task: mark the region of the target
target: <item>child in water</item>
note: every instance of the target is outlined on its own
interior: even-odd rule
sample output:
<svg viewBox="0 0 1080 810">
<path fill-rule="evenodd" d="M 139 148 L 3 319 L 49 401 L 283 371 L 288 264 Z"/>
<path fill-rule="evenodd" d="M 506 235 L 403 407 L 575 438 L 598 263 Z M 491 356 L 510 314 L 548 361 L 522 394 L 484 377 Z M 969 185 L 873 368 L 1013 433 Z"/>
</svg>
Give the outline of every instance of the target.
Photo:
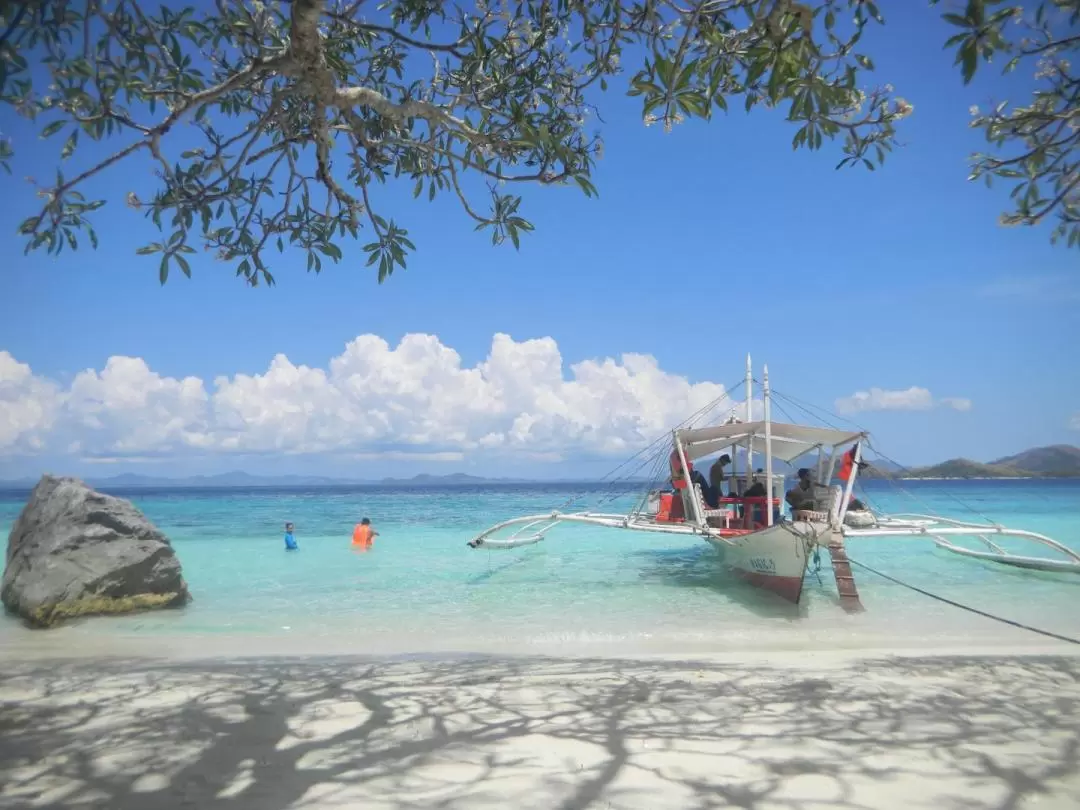
<svg viewBox="0 0 1080 810">
<path fill-rule="evenodd" d="M 352 540 L 353 548 L 370 549 L 373 543 L 373 538 L 380 534 L 372 528 L 369 518 L 365 517 L 354 528 Z"/>
<path fill-rule="evenodd" d="M 293 534 L 294 528 L 292 522 L 286 522 L 285 527 L 285 533 L 284 538 L 286 551 L 299 550 Z"/>
</svg>

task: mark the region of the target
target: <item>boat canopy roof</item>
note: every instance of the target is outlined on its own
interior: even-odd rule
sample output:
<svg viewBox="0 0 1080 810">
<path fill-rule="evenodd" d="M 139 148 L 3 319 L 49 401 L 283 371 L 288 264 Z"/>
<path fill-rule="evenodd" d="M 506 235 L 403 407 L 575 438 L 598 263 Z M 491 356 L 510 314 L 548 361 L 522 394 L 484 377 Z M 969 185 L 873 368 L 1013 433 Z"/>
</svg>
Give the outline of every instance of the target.
<svg viewBox="0 0 1080 810">
<path fill-rule="evenodd" d="M 677 435 L 689 459 L 694 460 L 732 446 L 746 447 L 750 438 L 754 438 L 754 452 L 764 452 L 765 421 L 757 421 L 728 424 L 710 427 L 683 429 L 677 431 Z M 788 462 L 818 447 L 835 448 L 858 440 L 866 436 L 864 432 L 773 422 L 770 427 L 773 458 Z"/>
</svg>

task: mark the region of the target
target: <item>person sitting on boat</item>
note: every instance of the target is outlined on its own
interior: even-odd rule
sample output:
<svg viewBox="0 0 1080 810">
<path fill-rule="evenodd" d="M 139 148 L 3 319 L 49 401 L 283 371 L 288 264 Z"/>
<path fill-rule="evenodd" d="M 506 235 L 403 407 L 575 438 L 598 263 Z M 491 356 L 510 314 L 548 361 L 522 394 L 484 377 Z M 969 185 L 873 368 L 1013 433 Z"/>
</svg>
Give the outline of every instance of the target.
<svg viewBox="0 0 1080 810">
<path fill-rule="evenodd" d="M 671 472 L 671 482 L 674 489 L 679 490 L 686 488 L 688 481 L 699 486 L 704 502 L 712 508 L 716 508 L 718 504 L 717 497 L 700 471 L 695 470 L 692 461 L 687 460 L 687 466 L 689 470 L 689 475 L 684 475 L 677 447 L 669 457 L 669 465 Z"/>
<path fill-rule="evenodd" d="M 791 508 L 792 512 L 803 510 L 813 511 L 815 507 L 814 494 L 813 495 L 814 484 L 808 468 L 800 468 L 797 472 L 797 485 L 785 493 L 785 499 Z"/>
<path fill-rule="evenodd" d="M 743 498 L 751 498 L 766 497 L 767 494 L 765 484 L 756 478 L 763 471 L 759 470 L 753 476 L 751 484 L 743 494 Z"/>
<path fill-rule="evenodd" d="M 765 484 L 759 478 L 763 473 L 762 469 L 757 469 L 751 478 L 750 484 L 742 495 L 743 499 L 764 499 L 768 496 Z M 748 515 L 755 524 L 763 522 L 763 517 L 764 513 L 761 504 L 752 502 L 748 504 L 744 500 L 745 512 L 740 510 L 740 514 Z"/>
<path fill-rule="evenodd" d="M 688 460 L 687 463 L 689 474 L 684 472 L 678 448 L 674 448 L 669 457 L 669 466 L 671 474 L 670 480 L 674 489 L 681 490 L 687 486 L 687 482 L 691 480 L 694 472 L 694 468 L 692 462 Z"/>
<path fill-rule="evenodd" d="M 713 491 L 713 497 L 717 505 L 721 497 L 724 497 L 722 485 L 725 478 L 724 467 L 732 462 L 729 455 L 725 453 L 720 456 L 713 464 L 710 468 L 709 477 L 709 482 L 710 486 Z"/>
</svg>

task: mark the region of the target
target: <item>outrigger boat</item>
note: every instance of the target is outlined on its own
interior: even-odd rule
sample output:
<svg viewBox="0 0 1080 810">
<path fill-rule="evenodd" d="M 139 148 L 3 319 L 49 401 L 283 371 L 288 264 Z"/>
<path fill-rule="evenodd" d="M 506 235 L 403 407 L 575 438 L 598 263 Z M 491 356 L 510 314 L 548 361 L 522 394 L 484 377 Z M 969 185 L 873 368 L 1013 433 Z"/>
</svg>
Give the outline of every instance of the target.
<svg viewBox="0 0 1080 810">
<path fill-rule="evenodd" d="M 669 489 L 650 488 L 628 514 L 556 511 L 514 518 L 491 526 L 467 543 L 471 548 L 508 549 L 538 544 L 559 524 L 574 524 L 699 537 L 722 551 L 722 565 L 744 580 L 798 604 L 809 561 L 821 546 L 829 552 L 841 601 L 846 610 L 862 610 L 844 543 L 846 538 L 930 538 L 940 548 L 966 557 L 1029 569 L 1080 573 L 1080 553 L 1044 535 L 994 524 L 966 522 L 929 515 L 876 515 L 860 507 L 852 493 L 863 463 L 862 454 L 870 436 L 864 431 L 777 422 L 771 419 L 772 399 L 767 366 L 763 376 L 763 419 L 752 419 L 753 375 L 747 357 L 745 419 L 739 419 L 734 408 L 722 425 L 677 428 L 672 431 L 670 444 L 654 442 L 656 467 L 667 454 L 671 475 Z M 799 508 L 784 517 L 778 492 L 784 492 L 784 474 L 774 474 L 774 460 L 790 465 L 816 453 L 813 479 L 818 482 L 840 478 L 842 485 L 814 485 L 813 508 Z M 712 498 L 711 506 L 702 493 L 701 478 L 693 473 L 693 462 L 726 451 L 732 461 L 728 497 Z M 1024 538 L 1057 550 L 1065 559 L 1012 555 L 990 537 Z M 962 537 L 980 540 L 988 550 L 972 550 L 953 541 Z M 754 453 L 764 455 L 764 470 L 753 470 Z M 496 536 L 513 527 L 508 537 Z"/>
</svg>

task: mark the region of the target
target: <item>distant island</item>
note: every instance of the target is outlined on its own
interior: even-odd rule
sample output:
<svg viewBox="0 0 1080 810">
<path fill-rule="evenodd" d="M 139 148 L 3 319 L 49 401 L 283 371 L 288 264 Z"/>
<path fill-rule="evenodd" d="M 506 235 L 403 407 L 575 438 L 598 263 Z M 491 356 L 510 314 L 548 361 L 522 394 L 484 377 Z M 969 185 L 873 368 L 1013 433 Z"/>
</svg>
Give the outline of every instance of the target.
<svg viewBox="0 0 1080 810">
<path fill-rule="evenodd" d="M 262 476 L 237 471 L 227 473 L 176 478 L 126 474 L 103 478 L 86 478 L 87 483 L 100 489 L 283 488 L 373 486 L 388 487 L 434 487 L 574 483 L 591 483 L 584 479 L 559 479 L 489 478 L 460 473 L 442 475 L 420 474 L 408 478 L 354 479 L 304 475 Z M 861 475 L 867 479 L 1043 478 L 1080 478 L 1080 448 L 1069 445 L 1053 445 L 1031 449 L 986 463 L 961 458 L 953 459 L 931 466 L 909 468 L 883 461 L 874 461 Z M 38 479 L 0 481 L 0 488 L 21 490 L 33 487 Z M 777 473 L 794 474 L 794 468 L 778 461 L 774 468 Z"/>
<path fill-rule="evenodd" d="M 458 485 L 516 484 L 539 483 L 535 480 L 512 478 L 484 478 L 461 473 L 443 475 L 419 474 L 407 479 L 393 478 L 384 478 L 376 482 L 380 485 L 397 486 L 425 486 Z"/>
<path fill-rule="evenodd" d="M 870 476 L 878 478 L 912 478 L 916 479 L 951 478 L 1064 478 L 1080 477 L 1080 448 L 1069 445 L 1054 445 L 1032 449 L 985 463 L 962 458 L 952 459 L 932 466 L 909 469 L 893 468 L 885 470 L 874 468 Z"/>
<path fill-rule="evenodd" d="M 129 473 L 103 478 L 90 477 L 82 479 L 92 486 L 103 489 L 174 489 L 257 488 L 285 488 L 374 486 L 420 487 L 542 483 L 534 480 L 509 478 L 484 478 L 461 473 L 442 475 L 420 474 L 407 478 L 357 479 L 299 475 L 267 476 L 255 475 L 240 471 L 219 474 L 172 478 Z M 0 489 L 29 489 L 37 483 L 37 479 L 25 479 L 0 481 Z"/>
</svg>

